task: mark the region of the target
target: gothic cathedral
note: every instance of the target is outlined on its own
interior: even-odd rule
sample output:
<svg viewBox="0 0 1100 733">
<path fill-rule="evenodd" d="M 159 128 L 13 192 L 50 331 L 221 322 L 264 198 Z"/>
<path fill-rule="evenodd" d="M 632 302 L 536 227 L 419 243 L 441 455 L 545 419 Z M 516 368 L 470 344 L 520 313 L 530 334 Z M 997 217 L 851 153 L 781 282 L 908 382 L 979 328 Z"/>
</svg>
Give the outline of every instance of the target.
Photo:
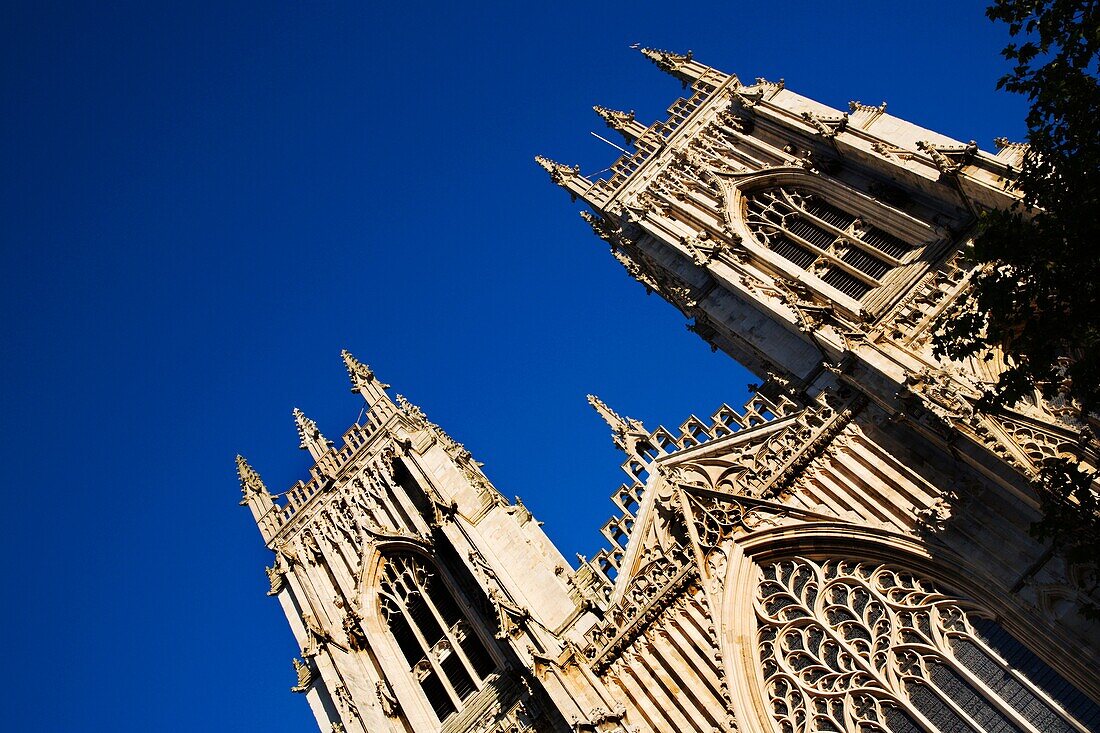
<svg viewBox="0 0 1100 733">
<path fill-rule="evenodd" d="M 629 113 L 595 109 L 633 147 L 603 180 L 587 180 L 576 169 L 538 157 L 554 182 L 588 206 L 582 215 L 632 277 L 682 311 L 696 334 L 758 374 L 764 384 L 743 407 L 720 406 L 707 420 L 692 416 L 676 429 L 649 428 L 590 397 L 624 455 L 629 480 L 611 496 L 618 514 L 602 528 L 609 545 L 573 569 L 521 503 L 509 503 L 487 479 L 472 455 L 347 351 L 342 354 L 354 389 L 366 402 L 365 414 L 335 445 L 300 410 L 293 411 L 302 446 L 315 460 L 308 479 L 275 496 L 242 457 L 236 461 L 244 498 L 274 559 L 267 576 L 301 649 L 294 692 L 303 693 L 324 732 L 709 733 L 1100 731 L 1100 625 L 1081 616 L 1081 572 L 1027 532 L 1040 513 L 1030 482 L 1046 458 L 1066 455 L 1096 466 L 1096 445 L 1080 445 L 1064 411 L 1040 399 L 993 412 L 975 403 L 1000 366 L 997 356 L 954 364 L 933 356 L 930 337 L 968 280 L 961 254 L 980 211 L 1011 206 L 1023 145 L 1000 141 L 997 155 L 931 132 L 857 101 L 840 112 L 763 79 L 748 83 L 679 54 L 644 49 L 646 57 L 691 88 L 663 120 L 646 126 Z"/>
</svg>

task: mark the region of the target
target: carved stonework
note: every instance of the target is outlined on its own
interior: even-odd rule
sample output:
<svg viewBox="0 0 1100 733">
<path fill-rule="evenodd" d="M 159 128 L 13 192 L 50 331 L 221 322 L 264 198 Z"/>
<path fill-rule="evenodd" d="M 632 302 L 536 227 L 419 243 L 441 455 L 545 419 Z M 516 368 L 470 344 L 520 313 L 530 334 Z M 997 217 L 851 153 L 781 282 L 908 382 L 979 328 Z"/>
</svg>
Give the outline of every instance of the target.
<svg viewBox="0 0 1100 733">
<path fill-rule="evenodd" d="M 360 719 L 360 714 L 352 696 L 346 685 L 340 684 L 334 690 L 334 696 L 342 711 L 348 719 Z"/>
<path fill-rule="evenodd" d="M 333 603 L 338 609 L 343 608 L 343 616 L 342 627 L 348 642 L 349 649 L 353 651 L 362 651 L 368 649 L 368 639 L 362 625 L 362 616 L 353 608 L 341 598 L 336 598 Z"/>
<path fill-rule="evenodd" d="M 784 509 L 730 496 L 717 497 L 713 496 L 703 497 L 692 492 L 687 495 L 693 516 L 701 550 L 706 558 L 710 558 L 713 553 L 720 550 L 726 540 L 739 533 L 754 531 L 762 527 L 777 526 L 780 519 L 788 514 Z"/>
<path fill-rule="evenodd" d="M 292 663 L 296 673 L 297 681 L 295 686 L 291 688 L 291 692 L 298 693 L 305 693 L 310 687 L 315 677 L 313 668 L 308 660 L 304 661 L 294 658 Z"/>
<path fill-rule="evenodd" d="M 536 156 L 535 161 L 548 172 L 553 182 L 560 185 L 572 177 L 579 176 L 579 166 L 569 166 L 558 163 L 542 156 Z"/>
<path fill-rule="evenodd" d="M 602 107 L 597 105 L 593 108 L 609 127 L 623 134 L 624 138 L 629 142 L 633 141 L 634 135 L 629 133 L 635 120 L 635 115 L 634 111 L 624 112 Z"/>
<path fill-rule="evenodd" d="M 659 290 L 660 286 L 657 281 L 645 272 L 639 262 L 634 259 L 623 249 L 613 249 L 612 254 L 616 260 L 620 262 L 631 276 L 636 280 L 644 285 L 648 294 Z"/>
<path fill-rule="evenodd" d="M 265 567 L 265 572 L 269 581 L 269 589 L 267 593 L 268 596 L 275 596 L 281 591 L 285 583 L 284 577 L 286 570 L 280 567 L 278 561 L 271 567 Z"/>
<path fill-rule="evenodd" d="M 977 144 L 973 141 L 965 145 L 944 147 L 927 141 L 918 141 L 916 144 L 918 148 L 928 154 L 943 176 L 953 178 L 959 175 L 963 167 L 977 151 Z"/>
<path fill-rule="evenodd" d="M 260 496 L 272 498 L 260 476 L 252 467 L 242 455 L 236 455 L 237 472 L 242 492 L 241 506 L 247 505 L 252 498 Z"/>
<path fill-rule="evenodd" d="M 317 655 L 323 646 L 332 640 L 331 634 L 319 624 L 315 617 L 312 614 L 306 613 L 302 615 L 301 620 L 305 629 L 305 642 L 301 651 L 303 657 L 309 658 Z"/>
<path fill-rule="evenodd" d="M 587 635 L 588 645 L 583 651 L 584 655 L 596 664 L 597 669 L 606 668 L 614 659 L 616 654 L 623 649 L 639 634 L 646 630 L 646 624 L 663 611 L 665 605 L 675 593 L 687 587 L 695 578 L 683 548 L 679 547 L 664 555 L 654 553 L 644 564 L 642 569 L 633 574 L 631 582 L 619 602 L 604 612 L 604 621 L 591 629 Z"/>
<path fill-rule="evenodd" d="M 690 50 L 685 54 L 681 54 L 657 49 L 643 48 L 641 50 L 642 54 L 656 65 L 661 70 L 671 74 L 676 74 L 681 70 L 683 66 L 692 60 L 693 55 Z"/>
<path fill-rule="evenodd" d="M 385 681 L 381 680 L 376 683 L 376 695 L 384 714 L 388 717 L 395 718 L 400 715 L 400 706 L 389 685 Z"/>
<path fill-rule="evenodd" d="M 376 387 L 379 389 L 388 389 L 390 385 L 379 382 L 372 371 L 369 366 L 355 358 L 351 353 L 346 350 L 342 350 L 341 355 L 344 361 L 351 383 L 353 392 L 372 387 Z"/>
<path fill-rule="evenodd" d="M 1083 557 L 1072 563 L 1028 531 L 1044 507 L 1032 480 L 1052 458 L 1095 464 L 1100 449 L 1064 394 L 993 408 L 982 397 L 1009 365 L 997 349 L 953 363 L 934 352 L 933 334 L 958 312 L 974 267 L 965 258 L 981 211 L 1011 210 L 1019 198 L 1014 178 L 1027 147 L 1002 141 L 994 156 L 858 102 L 838 111 L 767 80 L 743 81 L 682 54 L 646 49 L 643 54 L 692 88 L 669 106 L 667 118 L 645 126 L 630 112 L 595 110 L 634 146 L 590 180 L 576 167 L 537 158 L 554 183 L 585 203 L 581 216 L 628 274 L 681 312 L 693 332 L 769 380 L 746 399 L 652 429 L 591 397 L 624 455 L 612 514 L 598 530 L 606 541 L 572 570 L 522 502 L 508 503 L 467 449 L 401 395 L 392 401 L 370 368 L 345 351 L 342 363 L 367 406 L 336 447 L 297 409 L 298 440 L 314 459 L 307 475 L 274 495 L 242 457 L 236 462 L 242 500 L 275 560 L 266 577 L 302 646 L 294 692 L 305 693 L 325 731 L 428 730 L 451 733 L 731 733 L 735 730 L 855 733 L 951 730 L 1084 731 L 1100 718 L 1098 626 L 1079 612 L 1100 593 L 1095 564 Z M 538 415 L 516 414 L 513 425 L 543 443 L 531 470 L 550 476 L 572 457 L 553 443 Z M 698 376 L 674 358 L 650 386 L 656 395 Z M 649 359 L 644 337 L 631 353 Z"/>
<path fill-rule="evenodd" d="M 723 124 L 742 134 L 751 134 L 754 128 L 754 121 L 750 116 L 736 113 L 731 109 L 727 109 L 718 113 L 718 120 Z"/>
<path fill-rule="evenodd" d="M 836 397 L 825 395 L 816 404 L 796 414 L 794 420 L 784 421 L 778 429 L 745 432 L 741 437 L 733 438 L 724 450 L 704 458 L 692 459 L 679 464 L 687 478 L 713 490 L 734 495 L 762 498 L 779 497 L 790 487 L 794 480 L 811 461 L 823 452 L 859 409 L 859 403 L 845 405 Z"/>
<path fill-rule="evenodd" d="M 810 112 L 802 112 L 801 117 L 820 135 L 827 138 L 834 138 L 837 134 L 845 129 L 848 123 L 848 114 L 843 114 L 838 117 L 833 118 L 816 115 Z"/>
<path fill-rule="evenodd" d="M 983 610 L 970 603 L 940 592 L 933 583 L 907 570 L 888 565 L 840 560 L 817 562 L 798 557 L 764 565 L 757 596 L 760 660 L 775 721 L 782 730 L 842 730 L 894 730 L 903 718 L 920 722 L 922 728 L 952 729 L 968 717 L 992 708 L 981 698 L 998 699 L 1004 684 L 1022 697 L 986 716 L 986 725 L 1020 729 L 1043 721 L 1040 730 L 1069 729 L 1048 704 L 1043 703 L 1003 671 L 987 674 L 996 664 L 989 645 L 997 645 L 998 628 Z M 928 692 L 955 705 L 928 705 Z M 967 680 L 970 687 L 959 689 L 958 679 Z"/>
<path fill-rule="evenodd" d="M 299 437 L 299 447 L 304 450 L 309 450 L 318 455 L 324 452 L 333 445 L 333 441 L 327 439 L 320 431 L 315 421 L 305 416 L 300 409 L 294 408 L 292 412 L 295 422 L 296 429 Z"/>
</svg>

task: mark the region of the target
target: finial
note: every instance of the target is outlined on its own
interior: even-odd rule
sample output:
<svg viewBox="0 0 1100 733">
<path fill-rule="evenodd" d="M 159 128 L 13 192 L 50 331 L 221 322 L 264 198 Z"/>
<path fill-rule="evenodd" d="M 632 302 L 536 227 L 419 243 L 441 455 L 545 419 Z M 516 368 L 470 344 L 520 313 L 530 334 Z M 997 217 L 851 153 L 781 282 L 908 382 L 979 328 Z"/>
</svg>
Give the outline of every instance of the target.
<svg viewBox="0 0 1100 733">
<path fill-rule="evenodd" d="M 592 394 L 587 394 L 587 401 L 608 424 L 614 432 L 619 432 L 626 428 L 626 423 L 623 418 L 619 415 L 597 396 Z"/>
<path fill-rule="evenodd" d="M 346 366 L 351 384 L 351 392 L 357 392 L 363 390 L 375 383 L 382 389 L 388 389 L 390 385 L 382 383 L 378 380 L 369 366 L 361 362 L 347 350 L 343 349 L 341 352 L 341 356 Z"/>
<path fill-rule="evenodd" d="M 649 436 L 641 421 L 628 417 L 622 417 L 612 409 L 597 396 L 590 394 L 586 396 L 589 403 L 612 429 L 612 437 L 615 445 L 625 452 L 633 454 L 637 454 L 636 446 L 640 443 L 648 443 Z"/>
<path fill-rule="evenodd" d="M 549 173 L 553 182 L 559 185 L 563 185 L 565 181 L 580 174 L 579 166 L 569 166 L 558 163 L 543 156 L 535 156 L 535 161 L 545 170 Z"/>
<path fill-rule="evenodd" d="M 605 122 L 607 126 L 622 133 L 629 129 L 629 125 L 635 121 L 635 114 L 633 110 L 626 112 L 619 111 L 597 105 L 592 108 Z M 628 136 L 628 140 L 632 140 L 634 136 Z"/>
<path fill-rule="evenodd" d="M 682 66 L 693 59 L 693 54 L 690 50 L 685 54 L 679 54 L 667 51 L 649 48 L 641 48 L 641 53 L 649 59 L 663 71 L 675 75 L 679 72 Z"/>
<path fill-rule="evenodd" d="M 305 416 L 296 406 L 292 411 L 300 441 L 300 449 L 308 450 L 316 458 L 323 454 L 333 442 L 326 439 L 320 431 L 315 421 Z"/>
<path fill-rule="evenodd" d="M 256 495 L 265 495 L 269 497 L 271 496 L 260 476 L 251 466 L 243 456 L 239 454 L 236 457 L 237 472 L 242 492 L 242 498 L 240 502 L 242 506 L 247 505 L 252 497 Z"/>
</svg>

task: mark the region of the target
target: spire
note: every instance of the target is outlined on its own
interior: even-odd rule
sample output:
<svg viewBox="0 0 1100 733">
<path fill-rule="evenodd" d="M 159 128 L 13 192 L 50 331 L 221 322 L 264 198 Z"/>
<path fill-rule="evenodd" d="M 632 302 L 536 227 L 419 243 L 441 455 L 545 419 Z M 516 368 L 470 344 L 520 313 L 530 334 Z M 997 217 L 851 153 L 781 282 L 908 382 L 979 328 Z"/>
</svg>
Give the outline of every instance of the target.
<svg viewBox="0 0 1100 733">
<path fill-rule="evenodd" d="M 236 457 L 237 472 L 242 492 L 241 506 L 247 505 L 252 498 L 258 496 L 265 496 L 271 500 L 271 496 L 260 476 L 251 466 L 243 456 L 239 454 Z"/>
<path fill-rule="evenodd" d="M 693 60 L 693 53 L 689 50 L 686 54 L 682 54 L 650 48 L 641 48 L 641 53 L 651 61 L 659 68 L 680 80 L 686 86 L 694 82 L 709 68 Z"/>
<path fill-rule="evenodd" d="M 628 454 L 644 457 L 640 448 L 649 447 L 649 435 L 641 421 L 628 417 L 622 417 L 612 409 L 597 396 L 589 394 L 587 398 L 589 403 L 612 429 L 612 437 L 616 446 Z"/>
<path fill-rule="evenodd" d="M 627 143 L 633 143 L 644 132 L 645 127 L 636 121 L 634 111 L 622 112 L 597 105 L 592 108 L 605 122 L 609 128 L 614 129 L 622 135 Z"/>
<path fill-rule="evenodd" d="M 346 367 L 351 383 L 351 391 L 358 392 L 378 384 L 383 390 L 391 385 L 380 383 L 369 366 L 359 360 L 347 350 L 343 349 L 340 353 Z"/>
<path fill-rule="evenodd" d="M 685 54 L 679 54 L 672 52 L 662 50 L 643 47 L 641 53 L 663 71 L 675 75 L 682 67 L 693 59 L 693 54 L 690 50 Z"/>
<path fill-rule="evenodd" d="M 692 60 L 693 58 L 693 53 L 690 49 L 686 54 L 680 54 L 673 52 L 645 47 L 640 48 L 640 52 L 665 72 L 673 73 L 678 67 Z"/>
<path fill-rule="evenodd" d="M 340 352 L 348 373 L 351 384 L 351 391 L 359 393 L 367 403 L 369 410 L 379 421 L 383 421 L 396 410 L 385 390 L 391 386 L 382 382 L 375 376 L 372 369 L 345 349 Z"/>
<path fill-rule="evenodd" d="M 634 121 L 635 117 L 634 111 L 624 112 L 615 110 L 597 105 L 592 108 L 606 123 L 610 127 L 617 130 L 621 130 L 630 122 Z"/>
<path fill-rule="evenodd" d="M 300 448 L 309 451 L 312 457 L 316 460 L 327 451 L 329 447 L 333 445 L 332 441 L 327 440 L 319 430 L 315 421 L 308 418 L 296 406 L 292 411 L 300 441 Z"/>
<path fill-rule="evenodd" d="M 402 394 L 397 394 L 395 399 L 399 408 L 414 424 L 418 428 L 426 426 L 428 423 L 426 416 L 419 406 L 412 403 Z"/>
<path fill-rule="evenodd" d="M 584 196 L 591 186 L 591 182 L 580 174 L 579 166 L 570 166 L 558 163 L 543 156 L 535 156 L 535 162 L 548 172 L 552 181 L 556 184 L 566 189 L 574 201 L 579 196 Z"/>
<path fill-rule="evenodd" d="M 579 166 L 570 166 L 556 162 L 543 156 L 537 155 L 534 160 L 545 170 L 549 173 L 552 180 L 559 185 L 563 185 L 566 180 L 575 176 L 579 176 Z"/>
<path fill-rule="evenodd" d="M 274 506 L 274 497 L 269 491 L 259 475 L 251 466 L 244 457 L 238 454 L 236 458 L 237 472 L 242 492 L 240 506 L 248 506 L 255 521 L 259 522 Z"/>
</svg>

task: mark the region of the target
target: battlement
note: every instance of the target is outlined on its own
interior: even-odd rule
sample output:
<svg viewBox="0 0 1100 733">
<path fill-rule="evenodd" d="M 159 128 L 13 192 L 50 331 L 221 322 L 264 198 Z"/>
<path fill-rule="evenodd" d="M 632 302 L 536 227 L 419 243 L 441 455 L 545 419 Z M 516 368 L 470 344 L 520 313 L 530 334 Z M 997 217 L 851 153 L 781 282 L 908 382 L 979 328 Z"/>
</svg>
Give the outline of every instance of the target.
<svg viewBox="0 0 1100 733">
<path fill-rule="evenodd" d="M 654 122 L 634 141 L 635 152 L 623 155 L 610 166 L 610 177 L 594 181 L 583 197 L 597 207 L 605 205 L 647 161 L 663 148 L 674 134 L 688 119 L 699 108 L 721 87 L 731 79 L 736 83 L 736 78 L 713 70 L 709 70 L 693 84 L 693 94 L 686 98 L 679 98 L 667 109 L 669 116 L 666 120 Z"/>
<path fill-rule="evenodd" d="M 297 481 L 288 491 L 273 496 L 274 504 L 256 520 L 265 542 L 269 542 L 294 520 L 312 501 L 315 497 L 333 486 L 349 466 L 357 465 L 362 454 L 381 435 L 387 434 L 389 426 L 398 420 L 391 406 L 376 405 L 364 411 L 363 416 L 343 434 L 343 444 L 338 447 L 333 446 L 320 456 L 309 470 L 310 479 Z"/>
<path fill-rule="evenodd" d="M 270 493 L 257 474 L 243 457 L 238 456 L 238 469 L 243 495 L 241 504 L 249 506 L 265 542 L 269 544 L 312 504 L 317 496 L 336 485 L 362 462 L 362 456 L 373 445 L 377 445 L 379 436 L 392 435 L 395 423 L 409 416 L 389 398 L 386 389 L 390 386 L 379 381 L 370 368 L 345 350 L 341 352 L 353 392 L 360 394 L 366 404 L 359 418 L 343 435 L 343 442 L 338 446 L 325 438 L 314 421 L 297 408 L 292 411 L 301 449 L 308 451 L 313 459 L 308 479 L 298 481 L 288 490 L 279 494 Z"/>
</svg>

